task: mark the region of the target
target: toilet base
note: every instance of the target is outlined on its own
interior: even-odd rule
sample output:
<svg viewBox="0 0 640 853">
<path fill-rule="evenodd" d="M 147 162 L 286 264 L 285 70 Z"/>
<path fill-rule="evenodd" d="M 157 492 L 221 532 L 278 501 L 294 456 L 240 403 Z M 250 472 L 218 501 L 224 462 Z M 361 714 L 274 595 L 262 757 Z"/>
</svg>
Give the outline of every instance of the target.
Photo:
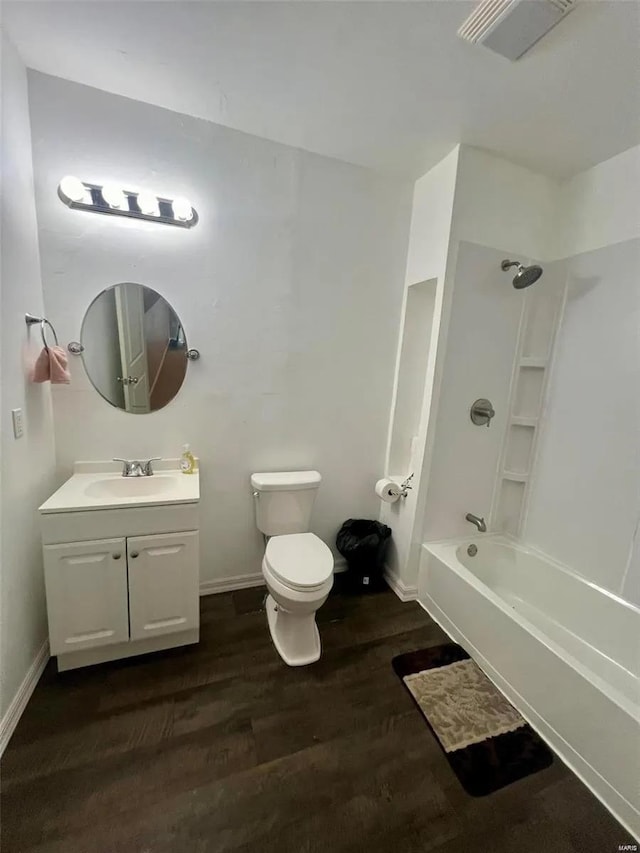
<svg viewBox="0 0 640 853">
<path fill-rule="evenodd" d="M 282 609 L 276 602 L 270 593 L 266 598 L 265 606 L 270 633 L 275 647 L 284 662 L 290 666 L 304 666 L 315 662 L 321 657 L 321 645 L 319 632 L 315 620 L 315 611 L 298 616 Z"/>
</svg>

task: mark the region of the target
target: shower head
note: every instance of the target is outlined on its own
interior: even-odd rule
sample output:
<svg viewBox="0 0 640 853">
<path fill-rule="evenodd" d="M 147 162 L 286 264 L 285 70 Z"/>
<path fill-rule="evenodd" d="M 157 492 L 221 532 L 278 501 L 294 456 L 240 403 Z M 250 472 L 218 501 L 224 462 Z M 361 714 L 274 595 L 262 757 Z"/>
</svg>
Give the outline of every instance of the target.
<svg viewBox="0 0 640 853">
<path fill-rule="evenodd" d="M 518 271 L 513 279 L 513 286 L 517 289 L 522 289 L 528 287 L 539 279 L 543 272 L 542 267 L 538 265 L 524 266 L 522 263 L 506 259 L 501 262 L 501 268 L 504 272 L 514 266 L 518 266 Z"/>
</svg>

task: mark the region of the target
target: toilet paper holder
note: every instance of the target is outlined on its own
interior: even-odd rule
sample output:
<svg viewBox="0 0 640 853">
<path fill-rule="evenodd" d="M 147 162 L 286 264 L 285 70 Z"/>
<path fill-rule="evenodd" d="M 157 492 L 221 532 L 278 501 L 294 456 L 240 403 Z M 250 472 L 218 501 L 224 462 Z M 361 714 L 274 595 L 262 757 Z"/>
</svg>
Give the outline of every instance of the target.
<svg viewBox="0 0 640 853">
<path fill-rule="evenodd" d="M 411 473 L 400 485 L 401 492 L 399 497 L 407 497 L 408 491 L 414 487 L 410 484 L 414 476 L 414 473 Z"/>
<path fill-rule="evenodd" d="M 407 498 L 409 489 L 410 490 L 414 487 L 410 484 L 415 474 L 411 473 L 400 484 L 400 477 L 394 478 L 393 475 L 379 479 L 375 485 L 375 492 L 381 500 L 387 503 L 392 504 L 396 502 L 401 498 Z"/>
</svg>

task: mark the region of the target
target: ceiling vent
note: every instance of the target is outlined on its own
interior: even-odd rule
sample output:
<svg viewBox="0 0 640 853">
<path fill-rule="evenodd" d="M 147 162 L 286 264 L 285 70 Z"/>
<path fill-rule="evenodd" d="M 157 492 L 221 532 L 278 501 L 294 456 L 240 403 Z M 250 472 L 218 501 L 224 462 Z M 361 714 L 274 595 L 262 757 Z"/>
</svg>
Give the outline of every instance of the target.
<svg viewBox="0 0 640 853">
<path fill-rule="evenodd" d="M 463 39 L 472 43 L 478 43 L 511 60 L 518 59 L 575 7 L 577 0 L 483 0 L 458 31 L 458 35 Z"/>
</svg>

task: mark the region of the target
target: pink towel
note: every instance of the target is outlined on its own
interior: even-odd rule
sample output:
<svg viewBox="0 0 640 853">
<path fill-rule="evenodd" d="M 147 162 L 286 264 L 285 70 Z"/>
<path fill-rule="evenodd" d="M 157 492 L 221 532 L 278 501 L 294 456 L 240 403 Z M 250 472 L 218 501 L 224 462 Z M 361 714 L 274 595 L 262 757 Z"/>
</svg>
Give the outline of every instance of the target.
<svg viewBox="0 0 640 853">
<path fill-rule="evenodd" d="M 66 354 L 63 348 L 58 346 L 51 346 L 48 350 L 43 348 L 36 360 L 31 372 L 31 381 L 35 383 L 42 383 L 50 380 L 52 384 L 69 384 L 71 379 L 69 370 L 67 369 L 68 361 Z"/>
</svg>

